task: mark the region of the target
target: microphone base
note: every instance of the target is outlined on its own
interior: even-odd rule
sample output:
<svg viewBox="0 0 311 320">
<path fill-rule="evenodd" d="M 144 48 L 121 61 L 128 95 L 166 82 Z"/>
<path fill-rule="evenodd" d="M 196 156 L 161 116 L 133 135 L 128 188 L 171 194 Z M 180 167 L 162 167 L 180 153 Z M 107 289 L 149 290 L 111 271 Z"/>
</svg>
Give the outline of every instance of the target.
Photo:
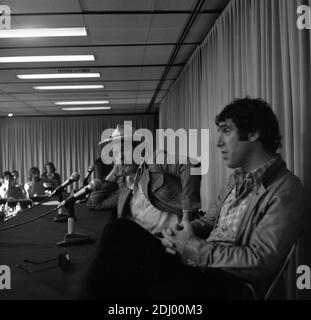
<svg viewBox="0 0 311 320">
<path fill-rule="evenodd" d="M 71 233 L 70 235 L 68 232 L 65 236 L 63 241 L 57 242 L 57 246 L 70 246 L 87 244 L 91 244 L 95 242 L 96 241 L 88 236 L 89 235 L 78 233 Z"/>
</svg>

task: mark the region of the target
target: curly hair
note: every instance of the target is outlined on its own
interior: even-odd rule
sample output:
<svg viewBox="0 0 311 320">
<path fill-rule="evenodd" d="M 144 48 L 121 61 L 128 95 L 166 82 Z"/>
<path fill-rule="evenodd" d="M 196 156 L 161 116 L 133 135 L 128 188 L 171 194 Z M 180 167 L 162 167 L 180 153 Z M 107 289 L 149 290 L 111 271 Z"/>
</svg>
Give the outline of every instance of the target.
<svg viewBox="0 0 311 320">
<path fill-rule="evenodd" d="M 218 127 L 221 121 L 222 122 L 228 119 L 232 120 L 237 128 L 239 133 L 239 138 L 242 142 L 248 140 L 248 134 L 258 132 L 259 134 L 259 140 L 265 150 L 274 154 L 277 150 L 277 149 L 282 147 L 281 142 L 282 136 L 280 135 L 278 121 L 270 105 L 262 99 L 254 99 L 247 97 L 242 99 L 236 99 L 222 110 L 220 114 L 216 116 L 215 122 Z"/>
</svg>

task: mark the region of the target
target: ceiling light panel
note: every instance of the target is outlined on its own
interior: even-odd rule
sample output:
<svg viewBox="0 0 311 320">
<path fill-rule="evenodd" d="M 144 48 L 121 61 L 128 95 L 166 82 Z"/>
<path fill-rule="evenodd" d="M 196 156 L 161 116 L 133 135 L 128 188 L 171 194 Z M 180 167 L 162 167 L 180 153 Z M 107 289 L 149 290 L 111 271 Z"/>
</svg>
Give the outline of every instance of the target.
<svg viewBox="0 0 311 320">
<path fill-rule="evenodd" d="M 103 107 L 74 107 L 62 108 L 62 110 L 67 111 L 81 111 L 98 110 L 110 110 L 111 108 L 110 106 L 107 106 Z"/>
<path fill-rule="evenodd" d="M 104 85 L 66 85 L 62 86 L 58 85 L 60 86 L 34 86 L 33 88 L 37 90 L 71 90 L 88 89 L 103 89 L 104 87 Z"/>
<path fill-rule="evenodd" d="M 94 55 L 53 55 L 51 56 L 18 56 L 0 57 L 0 63 L 15 63 L 34 62 L 58 62 L 79 61 L 94 61 L 95 59 Z"/>
<path fill-rule="evenodd" d="M 56 105 L 85 105 L 102 104 L 107 104 L 110 102 L 107 100 L 104 100 L 100 101 L 69 101 L 59 102 L 55 102 Z"/>
<path fill-rule="evenodd" d="M 56 74 L 28 74 L 18 75 L 16 76 L 20 79 L 28 80 L 37 79 L 55 79 L 82 78 L 98 78 L 100 77 L 100 73 L 60 73 Z"/>
<path fill-rule="evenodd" d="M 65 37 L 70 36 L 68 37 L 81 36 L 87 36 L 87 33 L 85 28 L 33 28 L 31 29 L 16 29 L 0 30 L 0 38 L 27 38 L 32 37 L 30 38 L 37 37 Z"/>
</svg>

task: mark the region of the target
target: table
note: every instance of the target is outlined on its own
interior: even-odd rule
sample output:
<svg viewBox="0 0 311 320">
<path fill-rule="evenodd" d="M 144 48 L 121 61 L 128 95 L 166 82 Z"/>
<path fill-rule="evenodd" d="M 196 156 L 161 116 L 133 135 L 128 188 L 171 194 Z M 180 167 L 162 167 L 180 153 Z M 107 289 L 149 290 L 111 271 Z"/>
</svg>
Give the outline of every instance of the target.
<svg viewBox="0 0 311 320">
<path fill-rule="evenodd" d="M 89 211 L 84 204 L 75 204 L 75 212 L 78 219 L 75 225 L 76 232 L 84 233 L 97 240 L 95 243 L 68 247 L 58 247 L 56 243 L 63 240 L 64 236 L 67 232 L 67 223 L 54 223 L 53 219 L 56 213 L 32 222 L 7 231 L 0 231 L 0 265 L 6 265 L 10 267 L 11 271 L 11 290 L 4 289 L 0 290 L 0 300 L 15 299 L 52 299 L 63 300 L 74 299 L 78 297 L 82 279 L 90 263 L 95 255 L 99 239 L 104 226 L 115 217 L 114 211 Z M 33 273 L 28 273 L 16 265 L 26 266 L 28 270 L 34 270 L 36 268 L 56 265 L 57 261 L 48 263 L 38 266 L 24 262 L 24 259 L 36 261 L 40 261 L 57 258 L 59 254 L 65 250 L 69 253 L 72 266 L 71 270 L 65 272 L 58 267 Z M 52 203 L 33 208 L 26 212 L 22 212 L 17 216 L 5 222 L 0 223 L 0 229 L 39 215 L 56 206 Z"/>
</svg>

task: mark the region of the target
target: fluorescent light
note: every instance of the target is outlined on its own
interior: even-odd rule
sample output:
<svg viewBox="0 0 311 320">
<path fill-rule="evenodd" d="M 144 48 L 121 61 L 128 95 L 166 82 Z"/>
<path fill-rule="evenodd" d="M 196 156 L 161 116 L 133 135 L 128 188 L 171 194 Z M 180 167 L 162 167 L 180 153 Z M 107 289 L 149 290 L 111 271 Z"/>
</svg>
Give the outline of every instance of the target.
<svg viewBox="0 0 311 320">
<path fill-rule="evenodd" d="M 37 90 L 68 90 L 85 89 L 99 89 L 104 88 L 104 85 L 64 85 L 62 86 L 34 86 L 33 88 Z"/>
<path fill-rule="evenodd" d="M 103 107 L 74 107 L 62 108 L 62 110 L 67 111 L 81 111 L 98 110 L 110 110 L 111 108 L 110 106 L 107 106 Z"/>
<path fill-rule="evenodd" d="M 9 112 L 8 117 L 13 117 L 13 115 L 14 114 L 10 113 Z"/>
<path fill-rule="evenodd" d="M 53 74 L 28 74 L 18 75 L 16 76 L 20 79 L 57 79 L 76 78 L 98 78 L 100 77 L 100 73 L 57 73 Z"/>
<path fill-rule="evenodd" d="M 54 37 L 77 36 L 87 36 L 87 33 L 85 28 L 33 28 L 31 29 L 16 29 L 0 30 L 0 38 L 15 38 L 20 37 L 24 38 L 33 37 Z"/>
<path fill-rule="evenodd" d="M 16 56 L 4 57 L 0 57 L 0 63 L 10 63 L 29 62 L 49 62 L 70 61 L 94 61 L 95 59 L 94 55 L 54 55 L 50 56 Z"/>
<path fill-rule="evenodd" d="M 105 100 L 101 101 L 71 101 L 59 102 L 55 102 L 56 105 L 83 105 L 100 104 L 108 104 L 109 102 L 108 100 Z"/>
</svg>

